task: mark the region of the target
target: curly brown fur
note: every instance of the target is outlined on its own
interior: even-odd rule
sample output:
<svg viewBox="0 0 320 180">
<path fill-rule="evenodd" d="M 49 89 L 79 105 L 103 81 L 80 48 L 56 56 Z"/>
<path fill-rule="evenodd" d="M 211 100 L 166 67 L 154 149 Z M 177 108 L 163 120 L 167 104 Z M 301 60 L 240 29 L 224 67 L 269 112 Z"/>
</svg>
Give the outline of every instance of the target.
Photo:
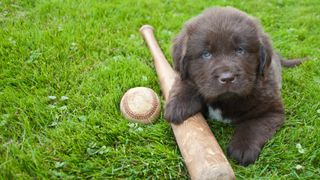
<svg viewBox="0 0 320 180">
<path fill-rule="evenodd" d="M 268 37 L 263 31 L 258 21 L 243 12 L 233 8 L 211 8 L 187 22 L 179 35 L 175 38 L 173 46 L 173 57 L 175 69 L 180 76 L 176 79 L 175 84 L 170 93 L 169 101 L 166 105 L 165 114 L 165 118 L 172 123 L 179 124 L 189 117 L 201 111 L 213 116 L 213 118 L 217 119 L 230 121 L 236 125 L 235 133 L 228 147 L 228 155 L 233 158 L 239 163 L 243 165 L 247 165 L 253 163 L 257 158 L 263 146 L 283 123 L 284 119 L 284 110 L 280 93 L 281 85 L 281 58 L 278 54 L 274 52 Z"/>
</svg>

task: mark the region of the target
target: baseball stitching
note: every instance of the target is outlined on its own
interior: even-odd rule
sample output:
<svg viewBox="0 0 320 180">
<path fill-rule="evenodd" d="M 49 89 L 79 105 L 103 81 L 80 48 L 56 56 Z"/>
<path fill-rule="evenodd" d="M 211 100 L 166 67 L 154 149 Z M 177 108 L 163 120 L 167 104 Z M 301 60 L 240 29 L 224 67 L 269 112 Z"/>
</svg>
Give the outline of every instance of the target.
<svg viewBox="0 0 320 180">
<path fill-rule="evenodd" d="M 128 103 L 127 98 L 124 99 L 123 105 L 124 109 L 128 116 L 137 120 L 148 120 L 148 117 L 150 122 L 152 120 L 152 116 L 156 111 L 158 107 L 157 100 L 158 100 L 155 94 L 151 91 L 152 97 L 152 107 L 153 107 L 148 113 L 140 114 L 134 114 L 131 110 Z"/>
</svg>

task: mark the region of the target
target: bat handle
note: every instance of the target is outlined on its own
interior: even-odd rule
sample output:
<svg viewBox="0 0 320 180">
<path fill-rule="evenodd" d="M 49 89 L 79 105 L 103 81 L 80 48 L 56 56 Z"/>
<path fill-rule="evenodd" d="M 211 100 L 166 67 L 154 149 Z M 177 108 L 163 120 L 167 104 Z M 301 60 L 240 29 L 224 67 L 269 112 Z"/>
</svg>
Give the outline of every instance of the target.
<svg viewBox="0 0 320 180">
<path fill-rule="evenodd" d="M 153 27 L 149 25 L 144 25 L 140 28 L 140 32 L 148 46 L 153 57 L 155 68 L 161 85 L 161 89 L 165 99 L 168 100 L 169 92 L 171 88 L 174 83 L 176 76 L 175 72 L 172 69 L 170 65 L 167 61 L 158 44 L 154 36 L 153 30 L 154 31 Z"/>
</svg>

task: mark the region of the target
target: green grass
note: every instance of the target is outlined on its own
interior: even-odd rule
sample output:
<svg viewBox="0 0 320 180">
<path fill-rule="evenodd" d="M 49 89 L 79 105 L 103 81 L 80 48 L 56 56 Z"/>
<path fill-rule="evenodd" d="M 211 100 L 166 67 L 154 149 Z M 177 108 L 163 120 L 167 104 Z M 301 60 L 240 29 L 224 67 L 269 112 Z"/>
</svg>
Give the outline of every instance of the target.
<svg viewBox="0 0 320 180">
<path fill-rule="evenodd" d="M 260 19 L 266 31 L 270 34 L 274 46 L 287 58 L 308 57 L 312 60 L 296 68 L 283 70 L 283 97 L 286 108 L 287 119 L 285 124 L 265 146 L 258 161 L 249 167 L 241 167 L 230 161 L 238 179 L 320 179 L 320 173 L 320 48 L 320 17 L 319 13 L 320 3 L 314 0 L 296 1 L 292 0 L 248 1 L 237 0 L 208 2 L 204 0 L 198 1 L 141 1 L 121 0 L 117 1 L 89 0 L 78 1 L 48 0 L 5 0 L 0 2 L 0 179 L 62 178 L 67 179 L 81 178 L 180 179 L 188 179 L 189 177 L 169 125 L 161 117 L 155 124 L 146 126 L 130 123 L 122 117 L 119 111 L 119 101 L 124 92 L 130 88 L 138 86 L 150 87 L 160 94 L 160 90 L 150 54 L 137 30 L 145 23 L 155 26 L 157 38 L 167 58 L 171 59 L 170 50 L 171 40 L 178 32 L 185 21 L 201 12 L 205 8 L 216 5 L 237 7 Z M 232 126 L 210 121 L 210 126 L 224 151 L 233 132 Z"/>
</svg>

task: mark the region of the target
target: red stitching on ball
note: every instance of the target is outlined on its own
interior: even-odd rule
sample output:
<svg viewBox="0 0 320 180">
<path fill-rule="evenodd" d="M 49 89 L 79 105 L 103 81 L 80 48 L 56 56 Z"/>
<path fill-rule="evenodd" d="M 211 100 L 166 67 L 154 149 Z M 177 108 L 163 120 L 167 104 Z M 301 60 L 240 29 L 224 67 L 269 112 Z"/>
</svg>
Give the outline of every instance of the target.
<svg viewBox="0 0 320 180">
<path fill-rule="evenodd" d="M 124 100 L 124 103 L 123 104 L 125 112 L 132 118 L 136 119 L 137 120 L 147 120 L 147 119 L 152 117 L 152 116 L 156 111 L 158 107 L 157 100 L 158 100 L 156 95 L 155 95 L 153 91 L 150 91 L 152 95 L 152 106 L 153 108 L 148 112 L 150 113 L 147 113 L 139 115 L 133 113 L 129 107 L 129 105 L 126 97 Z"/>
</svg>

